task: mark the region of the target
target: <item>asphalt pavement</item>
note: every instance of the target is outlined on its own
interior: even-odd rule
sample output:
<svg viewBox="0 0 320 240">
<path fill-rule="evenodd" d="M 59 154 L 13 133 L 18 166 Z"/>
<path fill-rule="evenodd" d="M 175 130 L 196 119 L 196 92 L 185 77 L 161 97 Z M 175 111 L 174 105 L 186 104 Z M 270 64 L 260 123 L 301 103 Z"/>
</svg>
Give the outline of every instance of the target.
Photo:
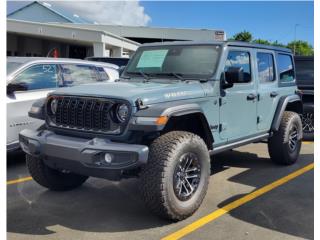
<svg viewBox="0 0 320 240">
<path fill-rule="evenodd" d="M 7 236 L 9 240 L 28 239 L 90 240 L 107 239 L 174 239 L 175 233 L 183 233 L 183 239 L 282 239 L 313 239 L 314 203 L 314 182 L 312 167 L 300 174 L 291 178 L 285 182 L 281 180 L 313 163 L 313 143 L 303 143 L 301 154 L 297 163 L 291 166 L 279 166 L 272 163 L 269 158 L 266 143 L 253 144 L 222 153 L 213 158 L 212 171 L 208 192 L 204 201 L 199 210 L 191 217 L 176 224 L 159 218 L 149 213 L 139 195 L 137 179 L 130 179 L 114 182 L 95 178 L 91 178 L 80 188 L 67 192 L 53 192 L 41 187 L 30 178 L 25 166 L 23 153 L 9 154 L 7 161 L 8 166 L 7 175 Z M 269 185 L 277 180 L 280 184 L 257 196 L 231 210 L 219 215 L 225 206 L 229 205 L 259 189 Z M 209 220 L 208 214 L 215 217 Z M 185 227 L 189 229 L 186 233 Z"/>
</svg>

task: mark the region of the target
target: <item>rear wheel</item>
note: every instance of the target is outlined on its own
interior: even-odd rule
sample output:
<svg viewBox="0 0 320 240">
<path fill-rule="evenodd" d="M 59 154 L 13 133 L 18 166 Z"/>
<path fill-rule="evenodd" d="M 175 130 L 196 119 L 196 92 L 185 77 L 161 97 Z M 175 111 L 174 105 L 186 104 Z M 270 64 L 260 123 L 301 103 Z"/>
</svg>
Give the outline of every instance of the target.
<svg viewBox="0 0 320 240">
<path fill-rule="evenodd" d="M 176 221 L 184 219 L 193 214 L 200 206 L 206 193 L 208 185 L 210 172 L 210 159 L 207 147 L 203 140 L 198 136 L 188 132 L 180 131 L 173 131 L 163 135 L 158 138 L 151 144 L 148 163 L 142 170 L 141 177 L 141 191 L 146 204 L 151 211 L 164 218 Z"/>
<path fill-rule="evenodd" d="M 301 116 L 302 123 L 303 129 L 303 138 L 304 140 L 313 141 L 314 139 L 314 113 L 313 108 L 306 108 Z"/>
<path fill-rule="evenodd" d="M 294 112 L 285 111 L 282 118 L 279 129 L 278 131 L 274 132 L 273 136 L 269 139 L 268 144 L 269 155 L 274 162 L 278 164 L 287 165 L 293 164 L 297 161 L 300 151 L 301 147 L 302 129 L 302 125 L 301 120 L 298 114 Z"/>
<path fill-rule="evenodd" d="M 82 185 L 86 181 L 88 177 L 80 175 L 73 173 L 65 173 L 51 168 L 44 164 L 42 159 L 26 154 L 26 163 L 29 171 L 33 179 L 39 184 L 51 190 L 58 191 L 64 191 L 73 189 Z"/>
</svg>

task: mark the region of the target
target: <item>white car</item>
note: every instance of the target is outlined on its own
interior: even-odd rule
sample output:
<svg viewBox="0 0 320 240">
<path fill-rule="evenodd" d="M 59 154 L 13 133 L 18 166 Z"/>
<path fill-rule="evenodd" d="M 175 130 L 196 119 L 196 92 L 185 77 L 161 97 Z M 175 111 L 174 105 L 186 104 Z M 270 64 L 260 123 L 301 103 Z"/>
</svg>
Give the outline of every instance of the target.
<svg viewBox="0 0 320 240">
<path fill-rule="evenodd" d="M 8 57 L 7 60 L 7 151 L 12 151 L 19 148 L 18 133 L 24 129 L 38 129 L 44 122 L 29 117 L 28 113 L 34 101 L 41 98 L 45 98 L 48 93 L 62 87 L 69 87 L 78 85 L 104 81 L 109 82 L 115 81 L 119 77 L 118 66 L 113 64 L 79 60 L 72 59 L 52 58 L 20 57 Z"/>
</svg>

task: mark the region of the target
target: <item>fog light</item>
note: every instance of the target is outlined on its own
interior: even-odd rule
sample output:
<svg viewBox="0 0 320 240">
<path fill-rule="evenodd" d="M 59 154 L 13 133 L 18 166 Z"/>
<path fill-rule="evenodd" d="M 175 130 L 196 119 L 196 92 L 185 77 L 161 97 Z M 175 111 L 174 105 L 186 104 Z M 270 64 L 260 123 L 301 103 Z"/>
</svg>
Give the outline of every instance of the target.
<svg viewBox="0 0 320 240">
<path fill-rule="evenodd" d="M 106 153 L 104 157 L 105 162 L 109 164 L 112 162 L 113 158 L 112 154 Z"/>
</svg>

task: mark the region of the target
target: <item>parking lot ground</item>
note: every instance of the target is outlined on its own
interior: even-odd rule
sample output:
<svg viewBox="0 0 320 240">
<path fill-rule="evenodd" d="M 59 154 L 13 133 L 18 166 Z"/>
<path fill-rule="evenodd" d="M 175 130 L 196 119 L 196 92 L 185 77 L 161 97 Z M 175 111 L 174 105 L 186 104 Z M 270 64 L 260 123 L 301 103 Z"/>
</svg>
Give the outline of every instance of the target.
<svg viewBox="0 0 320 240">
<path fill-rule="evenodd" d="M 10 156 L 8 160 L 7 211 L 7 223 L 8 239 L 65 239 L 69 240 L 100 239 L 159 239 L 164 238 L 173 239 L 174 234 L 189 226 L 229 204 L 233 204 L 237 200 L 289 175 L 307 167 L 307 170 L 287 181 L 214 219 L 206 222 L 206 224 L 183 235 L 183 239 L 313 239 L 314 184 L 312 164 L 314 160 L 313 151 L 313 143 L 304 143 L 302 149 L 299 161 L 291 166 L 279 166 L 272 163 L 269 158 L 266 144 L 253 144 L 220 154 L 214 157 L 212 167 L 212 172 L 207 195 L 201 207 L 192 217 L 177 223 L 172 223 L 158 218 L 147 211 L 138 193 L 138 180 L 134 179 L 124 180 L 118 183 L 94 178 L 90 178 L 82 187 L 68 192 L 56 192 L 48 191 L 31 180 L 25 167 L 22 153 Z"/>
</svg>

